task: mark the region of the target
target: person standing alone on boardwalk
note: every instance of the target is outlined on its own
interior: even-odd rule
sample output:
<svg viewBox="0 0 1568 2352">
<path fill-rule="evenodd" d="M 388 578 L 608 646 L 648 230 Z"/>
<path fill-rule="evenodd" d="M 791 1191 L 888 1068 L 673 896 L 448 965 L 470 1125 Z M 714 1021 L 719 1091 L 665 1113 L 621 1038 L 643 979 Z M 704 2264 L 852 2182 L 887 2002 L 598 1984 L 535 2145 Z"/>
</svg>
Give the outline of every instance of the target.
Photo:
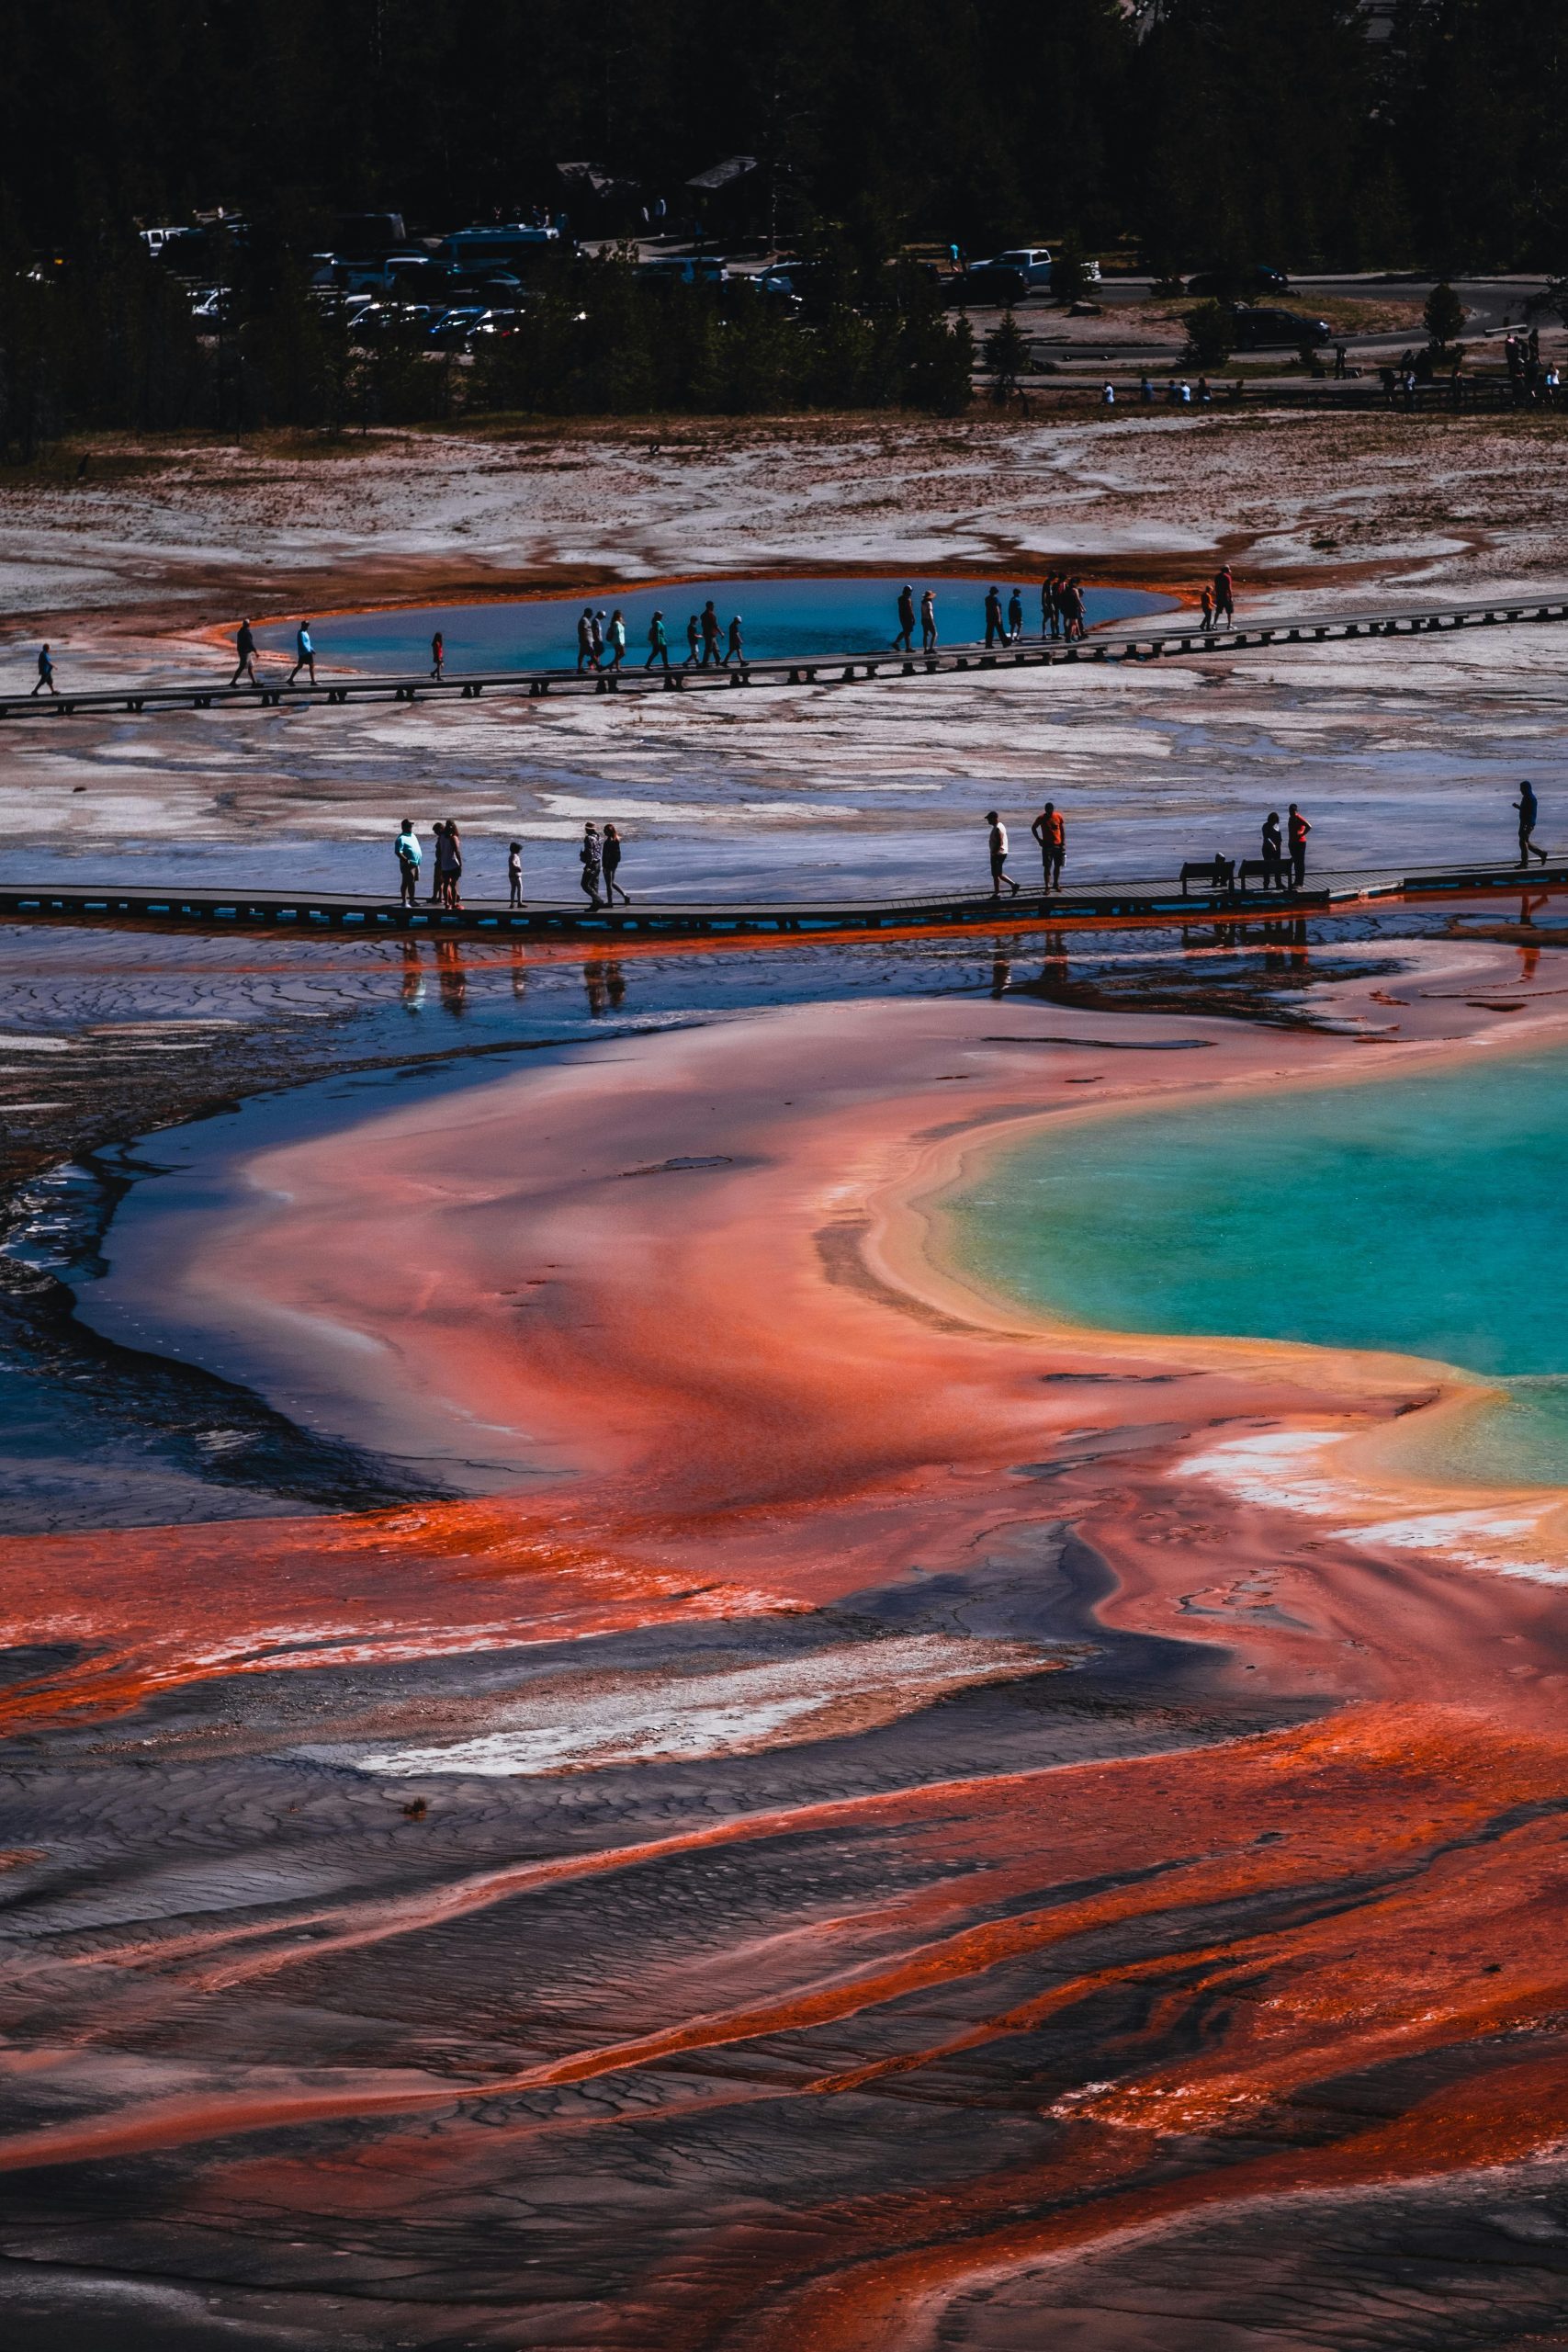
<svg viewBox="0 0 1568 2352">
<path fill-rule="evenodd" d="M 985 602 L 985 645 L 988 650 L 994 643 L 1006 641 L 1006 627 L 999 590 L 993 585 L 988 591 Z"/>
<path fill-rule="evenodd" d="M 412 819 L 404 818 L 395 845 L 400 880 L 400 904 L 412 910 L 416 902 L 416 888 L 422 862 L 422 851 Z"/>
<path fill-rule="evenodd" d="M 929 653 L 934 651 L 938 641 L 935 611 L 934 593 L 929 589 L 922 594 L 920 607 L 920 622 L 922 633 L 923 650 Z"/>
<path fill-rule="evenodd" d="M 629 895 L 620 888 L 615 878 L 622 854 L 622 844 L 615 823 L 607 822 L 604 828 L 602 854 L 602 862 L 606 906 L 613 906 L 618 890 L 623 902 L 629 904 Z"/>
<path fill-rule="evenodd" d="M 667 636 L 661 610 L 655 610 L 650 620 L 648 640 L 649 650 L 645 664 L 645 672 L 660 662 L 668 673 L 670 665 Z"/>
<path fill-rule="evenodd" d="M 309 623 L 302 620 L 296 632 L 296 662 L 287 683 L 291 686 L 302 669 L 308 669 L 311 684 L 316 684 L 315 653 Z"/>
<path fill-rule="evenodd" d="M 893 642 L 893 650 L 913 650 L 912 637 L 915 619 L 915 605 L 911 588 L 907 582 L 899 593 L 897 604 L 898 632 Z"/>
<path fill-rule="evenodd" d="M 580 863 L 581 870 L 581 888 L 590 899 L 591 908 L 597 910 L 601 904 L 602 855 L 601 842 L 597 827 L 591 822 L 585 824 L 583 839 L 580 848 Z"/>
<path fill-rule="evenodd" d="M 1010 848 L 1007 830 L 996 810 L 986 812 L 986 820 L 989 829 L 988 848 L 993 899 L 999 900 L 1003 884 L 1015 895 L 1020 886 L 1004 871 Z"/>
<path fill-rule="evenodd" d="M 1531 784 L 1524 779 L 1520 786 L 1520 797 L 1514 805 L 1518 814 L 1518 829 L 1519 865 L 1528 866 L 1532 850 L 1543 865 L 1549 862 L 1547 853 L 1538 847 L 1533 839 L 1534 830 L 1539 819 L 1539 802 Z"/>
<path fill-rule="evenodd" d="M 521 909 L 523 903 L 522 884 L 522 843 L 514 839 L 508 845 L 507 868 L 510 910 Z"/>
<path fill-rule="evenodd" d="M 1213 584 L 1213 598 L 1216 621 L 1222 616 L 1227 625 L 1234 624 L 1235 614 L 1233 576 L 1230 565 L 1224 564 L 1216 575 Z"/>
<path fill-rule="evenodd" d="M 431 678 L 436 682 L 442 682 L 444 668 L 444 633 L 437 629 L 433 636 L 431 643 L 432 662 Z"/>
<path fill-rule="evenodd" d="M 1293 801 L 1288 808 L 1286 837 L 1292 888 L 1299 892 L 1304 886 L 1306 857 L 1306 839 L 1313 828 Z"/>
<path fill-rule="evenodd" d="M 1048 800 L 1031 826 L 1031 831 L 1040 847 L 1043 860 L 1043 886 L 1046 893 L 1059 888 L 1065 858 L 1065 820 L 1053 801 Z"/>
<path fill-rule="evenodd" d="M 235 686 L 245 677 L 254 688 L 258 683 L 254 669 L 255 642 L 250 619 L 247 616 L 243 619 L 235 638 L 236 667 L 229 683 L 231 689 Z"/>
<path fill-rule="evenodd" d="M 42 645 L 37 659 L 38 677 L 31 694 L 35 696 L 45 689 L 51 695 L 57 694 L 51 648 L 47 642 Z"/>
</svg>

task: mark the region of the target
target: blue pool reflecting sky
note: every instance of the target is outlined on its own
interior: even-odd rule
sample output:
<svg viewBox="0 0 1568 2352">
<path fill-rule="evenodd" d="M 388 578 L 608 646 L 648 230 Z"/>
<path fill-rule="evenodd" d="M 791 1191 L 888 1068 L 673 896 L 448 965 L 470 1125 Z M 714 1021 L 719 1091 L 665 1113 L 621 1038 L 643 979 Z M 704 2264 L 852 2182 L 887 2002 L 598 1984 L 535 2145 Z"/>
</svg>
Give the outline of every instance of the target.
<svg viewBox="0 0 1568 2352">
<path fill-rule="evenodd" d="M 711 596 L 724 628 L 738 612 L 743 620 L 745 650 L 754 657 L 789 658 L 835 651 L 871 651 L 889 646 L 898 626 L 895 604 L 904 579 L 862 577 L 701 580 L 654 588 L 598 589 L 567 597 L 327 615 L 311 622 L 319 659 L 327 665 L 417 673 L 429 668 L 431 635 L 444 633 L 450 672 L 573 665 L 576 658 L 576 620 L 586 604 L 609 615 L 619 605 L 626 621 L 629 662 L 644 661 L 651 614 L 662 610 L 673 657 L 684 657 L 686 621 Z M 939 639 L 950 644 L 983 636 L 987 578 L 909 574 L 917 603 L 927 586 L 935 592 Z M 1089 626 L 1169 608 L 1171 599 L 1134 590 L 1089 587 L 1084 593 Z M 1016 583 L 1023 600 L 1025 635 L 1040 633 L 1040 582 L 996 579 L 1005 602 Z M 256 632 L 265 651 L 290 651 L 295 626 L 271 622 Z"/>
</svg>

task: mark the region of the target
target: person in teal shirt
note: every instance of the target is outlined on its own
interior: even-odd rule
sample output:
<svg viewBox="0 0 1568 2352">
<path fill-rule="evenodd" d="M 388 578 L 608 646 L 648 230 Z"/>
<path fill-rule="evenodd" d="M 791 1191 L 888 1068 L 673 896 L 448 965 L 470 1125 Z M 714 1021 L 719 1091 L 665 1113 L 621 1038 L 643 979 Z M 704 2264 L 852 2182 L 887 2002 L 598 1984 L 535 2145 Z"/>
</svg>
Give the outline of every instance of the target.
<svg viewBox="0 0 1568 2352">
<path fill-rule="evenodd" d="M 395 843 L 400 876 L 400 897 L 401 904 L 412 907 L 415 904 L 417 884 L 422 863 L 422 849 L 412 820 L 404 819 Z"/>
<path fill-rule="evenodd" d="M 670 663 L 666 631 L 661 610 L 655 610 L 650 622 L 648 639 L 649 651 L 645 665 L 645 670 L 660 662 L 668 671 Z"/>
</svg>

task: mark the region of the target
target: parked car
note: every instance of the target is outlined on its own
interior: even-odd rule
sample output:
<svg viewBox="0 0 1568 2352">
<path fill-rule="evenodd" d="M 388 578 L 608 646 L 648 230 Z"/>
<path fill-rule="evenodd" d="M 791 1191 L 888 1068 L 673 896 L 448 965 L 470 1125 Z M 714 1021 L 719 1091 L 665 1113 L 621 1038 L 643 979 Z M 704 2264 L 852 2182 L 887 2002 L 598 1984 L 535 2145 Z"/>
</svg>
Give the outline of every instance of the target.
<svg viewBox="0 0 1568 2352">
<path fill-rule="evenodd" d="M 688 254 L 654 257 L 637 262 L 635 274 L 644 280 L 710 284 L 720 284 L 728 281 L 729 274 L 724 262 L 716 256 Z"/>
<path fill-rule="evenodd" d="M 1302 347 L 1321 345 L 1331 341 L 1332 330 L 1325 321 L 1278 308 L 1238 306 L 1234 312 L 1237 349 L 1248 350 L 1278 346 Z"/>
<path fill-rule="evenodd" d="M 1290 282 L 1285 273 L 1270 266 L 1257 264 L 1236 267 L 1222 266 L 1197 273 L 1187 281 L 1187 292 L 1193 297 L 1257 302 L 1258 298 L 1287 292 Z"/>
<path fill-rule="evenodd" d="M 436 317 L 428 331 L 429 341 L 436 347 L 446 349 L 464 348 L 487 315 L 484 305 L 453 307 Z"/>
<path fill-rule="evenodd" d="M 1024 246 L 1006 250 L 994 256 L 990 261 L 974 264 L 974 268 L 1010 268 L 1019 272 L 1031 288 L 1048 288 L 1052 280 L 1052 256 L 1049 249 L 1043 246 Z"/>
</svg>

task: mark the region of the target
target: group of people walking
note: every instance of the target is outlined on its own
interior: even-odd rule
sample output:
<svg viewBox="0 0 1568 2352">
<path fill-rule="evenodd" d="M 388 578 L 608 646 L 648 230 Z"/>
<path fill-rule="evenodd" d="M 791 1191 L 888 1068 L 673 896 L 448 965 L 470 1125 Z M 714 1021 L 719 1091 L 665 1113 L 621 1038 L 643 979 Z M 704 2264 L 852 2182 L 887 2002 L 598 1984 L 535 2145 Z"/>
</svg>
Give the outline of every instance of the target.
<svg viewBox="0 0 1568 2352">
<path fill-rule="evenodd" d="M 1086 604 L 1081 576 L 1053 572 L 1043 581 L 1040 592 L 1040 637 L 1043 639 L 1077 640 L 1087 634 Z M 1000 587 L 994 585 L 987 593 L 984 605 L 984 641 L 987 648 L 1020 642 L 1024 636 L 1024 607 L 1021 589 L 1014 585 L 1004 606 Z"/>
<path fill-rule="evenodd" d="M 581 887 L 592 909 L 613 906 L 617 897 L 629 905 L 629 895 L 617 881 L 623 846 L 616 825 L 586 823 L 579 850 Z M 460 889 L 465 860 L 457 820 L 439 820 L 434 828 L 430 857 L 431 881 L 426 902 L 455 913 L 463 911 Z M 398 868 L 400 904 L 412 909 L 418 904 L 419 887 L 426 859 L 414 820 L 404 818 L 393 845 Z M 523 844 L 513 839 L 507 849 L 508 905 L 513 910 L 523 906 Z"/>
<path fill-rule="evenodd" d="M 1064 816 L 1052 800 L 1047 800 L 1030 826 L 1030 833 L 1039 847 L 1043 865 L 1043 888 L 1047 894 L 1060 887 L 1066 855 L 1066 829 Z M 1016 897 L 1021 886 L 1005 871 L 1010 847 L 1007 826 L 996 809 L 986 812 L 993 899 L 999 901 L 1004 888 Z"/>
<path fill-rule="evenodd" d="M 714 600 L 708 599 L 700 613 L 689 616 L 685 632 L 687 650 L 681 667 L 727 667 L 745 662 L 742 616 L 734 614 L 727 625 L 720 621 Z M 621 671 L 627 654 L 627 628 L 623 608 L 615 607 L 606 616 L 603 609 L 585 606 L 576 624 L 578 673 Z M 654 609 L 649 624 L 644 670 L 671 667 L 668 632 L 662 609 Z"/>
<path fill-rule="evenodd" d="M 428 902 L 453 912 L 462 912 L 460 888 L 464 861 L 460 831 L 456 820 L 438 821 L 434 830 L 430 862 L 431 876 Z M 424 855 L 413 819 L 404 818 L 394 845 L 399 873 L 400 904 L 412 909 L 416 904 Z M 512 905 L 521 905 L 521 843 L 514 841 L 509 844 L 508 872 L 512 884 Z"/>
<path fill-rule="evenodd" d="M 1304 884 L 1307 838 L 1313 828 L 1295 802 L 1291 802 L 1283 831 L 1278 812 L 1270 810 L 1262 827 L 1263 888 L 1299 890 Z M 1047 800 L 1029 828 L 1042 856 L 1043 892 L 1048 895 L 1061 887 L 1066 854 L 1065 818 L 1053 800 Z M 1007 825 L 996 809 L 986 812 L 992 899 L 1000 902 L 1004 890 L 1017 896 L 1021 885 L 1006 871 L 1011 847 Z M 1525 838 L 1521 813 L 1521 846 Z M 1530 795 L 1532 823 L 1535 802 Z"/>
<path fill-rule="evenodd" d="M 1222 566 L 1211 583 L 1205 583 L 1201 595 L 1201 626 L 1205 631 L 1211 631 L 1222 623 L 1228 627 L 1235 624 L 1235 594 L 1232 570 L 1228 563 Z"/>
</svg>

